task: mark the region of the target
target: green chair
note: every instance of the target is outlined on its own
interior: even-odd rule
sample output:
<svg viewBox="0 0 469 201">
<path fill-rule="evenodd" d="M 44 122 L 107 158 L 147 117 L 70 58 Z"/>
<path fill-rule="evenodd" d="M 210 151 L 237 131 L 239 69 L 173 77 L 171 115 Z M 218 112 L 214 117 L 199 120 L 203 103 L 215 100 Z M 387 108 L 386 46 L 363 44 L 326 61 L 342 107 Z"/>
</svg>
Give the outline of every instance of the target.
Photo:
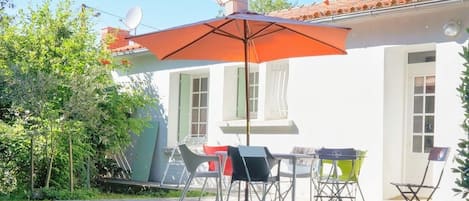
<svg viewBox="0 0 469 201">
<path fill-rule="evenodd" d="M 363 201 L 364 199 L 363 193 L 362 191 L 359 182 L 359 177 L 361 169 L 364 159 L 366 155 L 366 151 L 359 150 L 355 150 L 357 151 L 357 159 L 355 160 L 340 160 L 337 162 L 337 166 L 341 169 L 342 173 L 343 174 L 339 176 L 339 179 L 344 181 L 347 180 L 351 181 L 348 186 L 347 185 L 345 190 L 346 190 L 348 194 L 353 195 L 354 198 L 357 190 L 358 190 Z"/>
<path fill-rule="evenodd" d="M 319 160 L 319 172 L 318 170 L 315 200 L 346 200 L 344 199 L 352 200 L 356 200 L 356 195 L 357 189 L 360 193 L 361 199 L 365 200 L 359 184 L 359 177 L 360 171 L 366 152 L 364 151 L 359 151 L 351 148 L 339 149 L 321 148 L 317 153 Z"/>
</svg>

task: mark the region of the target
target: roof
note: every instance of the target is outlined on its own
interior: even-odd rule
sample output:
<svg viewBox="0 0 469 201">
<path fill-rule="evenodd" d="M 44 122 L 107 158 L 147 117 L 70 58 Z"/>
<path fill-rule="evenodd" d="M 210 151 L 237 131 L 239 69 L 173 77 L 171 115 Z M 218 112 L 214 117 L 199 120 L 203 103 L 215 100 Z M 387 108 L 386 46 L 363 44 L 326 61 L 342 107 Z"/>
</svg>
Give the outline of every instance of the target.
<svg viewBox="0 0 469 201">
<path fill-rule="evenodd" d="M 127 52 L 135 50 L 143 49 L 144 47 L 142 45 L 135 43 L 134 44 L 130 44 L 126 46 L 115 48 L 110 50 L 114 53 L 125 52 Z"/>
<path fill-rule="evenodd" d="M 334 16 L 351 14 L 381 9 L 395 9 L 407 5 L 424 3 L 428 3 L 437 0 L 325 0 L 321 3 L 315 3 L 277 11 L 269 13 L 268 15 L 277 17 L 300 20 L 300 21 L 319 20 L 319 19 Z M 145 48 L 137 43 L 113 49 L 112 50 L 113 53 L 128 53 L 135 50 Z"/>
<path fill-rule="evenodd" d="M 333 16 L 350 14 L 368 11 L 371 11 L 377 9 L 391 9 L 400 7 L 405 5 L 412 4 L 430 2 L 436 0 L 329 0 L 324 0 L 323 3 L 318 3 L 309 5 L 305 5 L 298 7 L 276 11 L 268 14 L 268 15 L 279 17 L 299 20 L 303 21 L 314 20 Z"/>
</svg>

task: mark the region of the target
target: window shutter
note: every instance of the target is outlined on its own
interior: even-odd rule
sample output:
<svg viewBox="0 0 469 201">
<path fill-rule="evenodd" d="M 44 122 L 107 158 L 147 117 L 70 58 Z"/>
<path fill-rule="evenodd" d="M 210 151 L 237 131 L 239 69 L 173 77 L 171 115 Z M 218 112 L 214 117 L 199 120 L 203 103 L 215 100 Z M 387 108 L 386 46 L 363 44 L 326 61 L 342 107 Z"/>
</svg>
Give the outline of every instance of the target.
<svg viewBox="0 0 469 201">
<path fill-rule="evenodd" d="M 283 119 L 287 118 L 288 114 L 287 94 L 288 82 L 288 63 L 284 62 L 274 62 L 269 64 L 269 68 L 268 72 L 267 89 L 266 100 L 270 100 L 265 103 L 266 105 L 266 117 L 269 119 Z"/>
<path fill-rule="evenodd" d="M 246 116 L 246 109 L 245 96 L 246 98 L 245 89 L 245 69 L 243 68 L 238 68 L 237 74 L 238 80 L 237 87 L 238 85 L 237 92 L 237 110 L 236 117 L 241 118 L 245 118 Z"/>
<path fill-rule="evenodd" d="M 189 133 L 190 115 L 190 92 L 191 76 L 186 74 L 180 74 L 179 91 L 179 106 L 178 133 L 178 141 L 182 141 Z"/>
</svg>

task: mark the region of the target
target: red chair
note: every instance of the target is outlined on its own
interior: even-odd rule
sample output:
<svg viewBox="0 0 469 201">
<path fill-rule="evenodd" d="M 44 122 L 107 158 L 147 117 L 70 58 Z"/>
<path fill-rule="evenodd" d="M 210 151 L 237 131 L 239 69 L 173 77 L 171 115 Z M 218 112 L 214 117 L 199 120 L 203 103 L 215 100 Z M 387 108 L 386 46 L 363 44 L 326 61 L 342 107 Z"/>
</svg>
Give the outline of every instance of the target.
<svg viewBox="0 0 469 201">
<path fill-rule="evenodd" d="M 227 152 L 228 148 L 228 146 L 215 146 L 203 145 L 203 151 L 207 154 L 213 155 L 217 153 L 215 152 L 222 151 Z M 231 158 L 229 158 L 226 154 L 226 157 L 228 157 L 225 162 L 223 175 L 227 176 L 231 176 L 232 174 L 232 165 Z M 213 171 L 216 169 L 216 165 L 215 162 L 211 161 L 209 163 L 209 171 Z"/>
</svg>

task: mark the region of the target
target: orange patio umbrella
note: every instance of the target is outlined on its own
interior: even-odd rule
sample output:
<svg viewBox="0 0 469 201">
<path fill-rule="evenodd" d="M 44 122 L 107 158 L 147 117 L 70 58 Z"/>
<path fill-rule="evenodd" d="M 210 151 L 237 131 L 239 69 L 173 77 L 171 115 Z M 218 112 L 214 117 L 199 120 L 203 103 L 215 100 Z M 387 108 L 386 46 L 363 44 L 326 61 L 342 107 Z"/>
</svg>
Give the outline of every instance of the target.
<svg viewBox="0 0 469 201">
<path fill-rule="evenodd" d="M 244 62 L 245 70 L 246 139 L 246 144 L 250 145 L 249 88 L 249 68 L 248 63 L 257 63 L 286 58 L 321 55 L 346 54 L 345 48 L 346 38 L 350 28 L 322 25 L 299 21 L 262 15 L 250 12 L 243 12 L 180 26 L 160 31 L 130 37 L 131 40 L 145 47 L 161 60 L 206 60 L 226 62 Z"/>
</svg>

